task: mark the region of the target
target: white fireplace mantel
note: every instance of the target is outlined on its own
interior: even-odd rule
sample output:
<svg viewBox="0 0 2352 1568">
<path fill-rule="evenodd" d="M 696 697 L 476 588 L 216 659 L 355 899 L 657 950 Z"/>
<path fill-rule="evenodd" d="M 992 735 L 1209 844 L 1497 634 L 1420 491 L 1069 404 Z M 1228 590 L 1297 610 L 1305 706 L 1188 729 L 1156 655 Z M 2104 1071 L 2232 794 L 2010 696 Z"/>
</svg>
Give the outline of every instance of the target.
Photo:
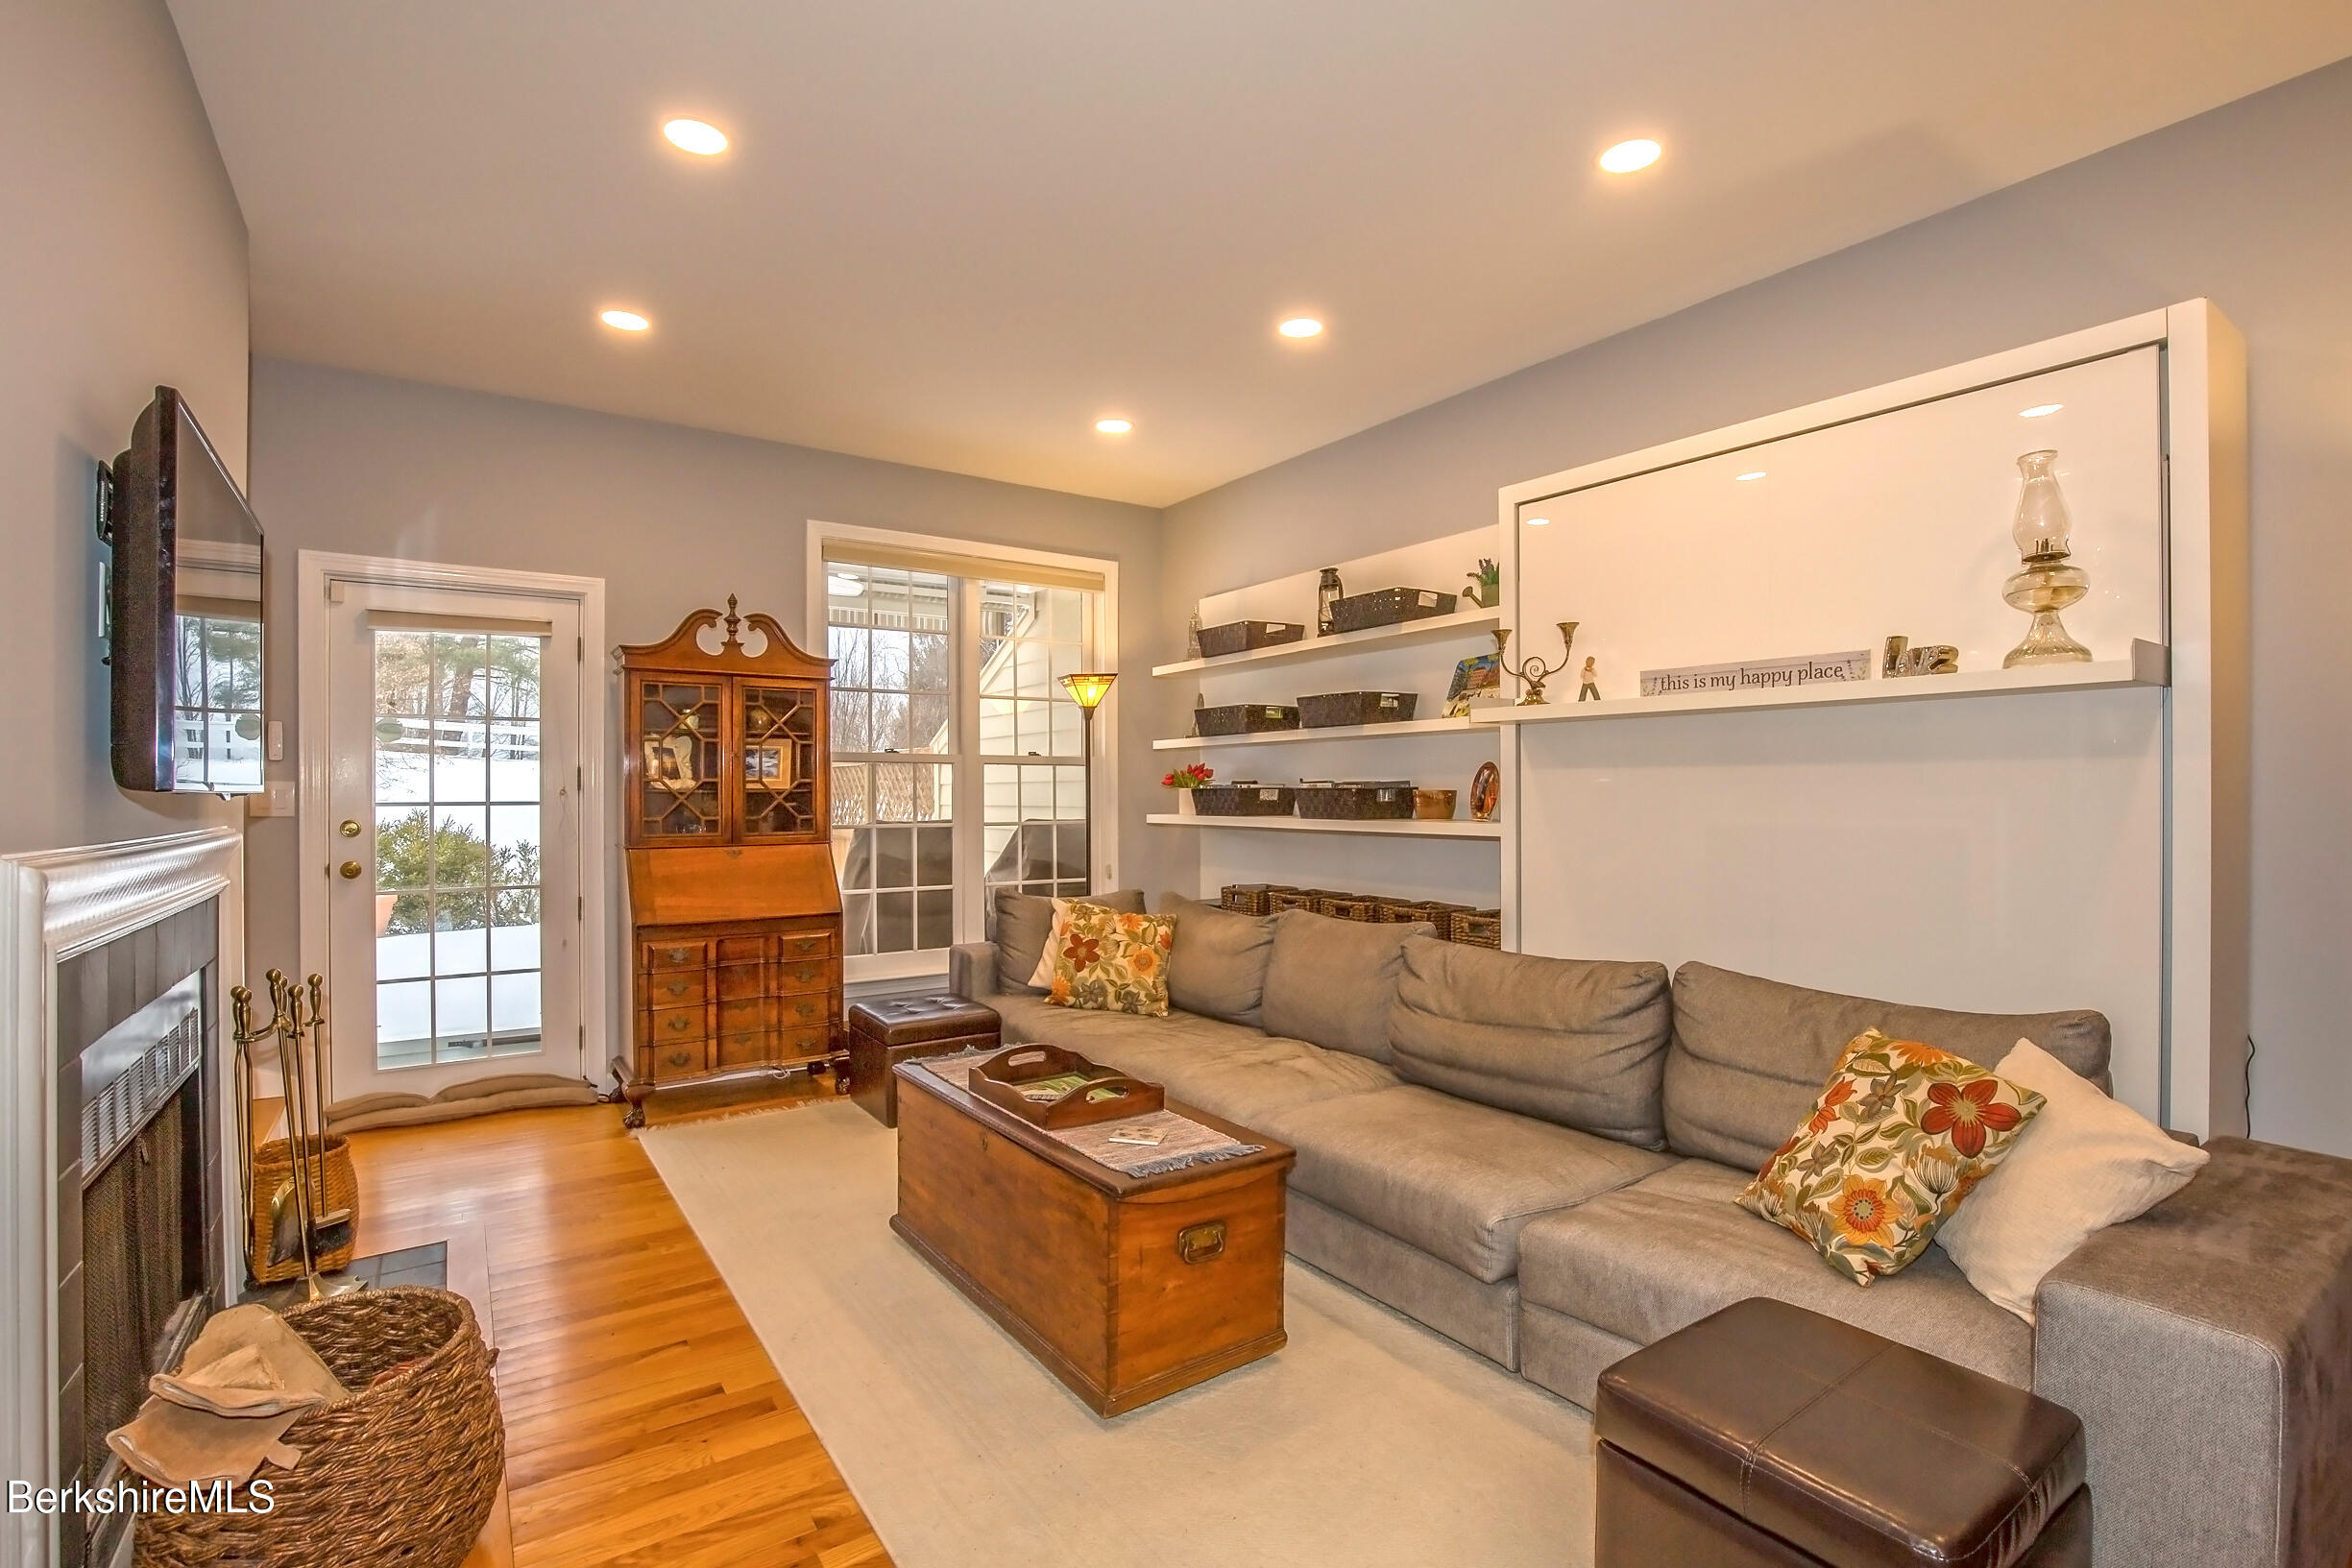
<svg viewBox="0 0 2352 1568">
<path fill-rule="evenodd" d="M 138 841 L 0 856 L 0 1018 L 5 1018 L 11 1043 L 0 1083 L 0 1127 L 8 1138 L 0 1176 L 7 1242 L 0 1267 L 6 1328 L 0 1343 L 0 1403 L 7 1412 L 0 1475 L 51 1485 L 58 1476 L 55 1430 L 58 1170 L 55 976 L 60 961 L 215 897 L 220 899 L 218 1006 L 243 972 L 243 840 L 240 831 L 225 827 Z M 55 1560 L 57 1521 L 35 1514 L 6 1514 L 4 1568 L 46 1568 Z M 236 1158 L 233 1153 L 223 1161 L 224 1242 L 232 1250 L 237 1241 Z M 229 1148 L 227 1050 L 216 1053 L 208 1101 L 223 1111 L 222 1148 Z M 240 1278 L 241 1261 L 226 1259 L 224 1278 Z M 227 1019 L 215 1020 L 223 1042 L 230 1038 Z"/>
</svg>

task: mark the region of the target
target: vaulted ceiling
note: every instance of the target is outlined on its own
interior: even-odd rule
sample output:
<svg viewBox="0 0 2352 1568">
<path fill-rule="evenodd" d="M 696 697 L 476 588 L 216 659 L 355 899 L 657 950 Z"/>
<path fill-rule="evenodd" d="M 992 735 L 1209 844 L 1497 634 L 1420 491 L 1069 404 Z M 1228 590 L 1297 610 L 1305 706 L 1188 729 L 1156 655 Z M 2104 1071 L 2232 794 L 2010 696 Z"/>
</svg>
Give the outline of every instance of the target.
<svg viewBox="0 0 2352 1568">
<path fill-rule="evenodd" d="M 1977 4 L 1572 0 L 171 0 L 251 231 L 256 351 L 1161 505 L 1441 398 L 2352 54 L 2352 6 L 2284 0 L 1979 0 Z M 674 114 L 710 120 L 733 139 L 719 158 L 691 158 L 658 133 Z M 1637 135 L 1664 144 L 1655 168 L 1620 178 L 1595 168 L 1602 148 Z M 1273 325 L 1301 312 L 1329 324 L 1321 338 L 1291 344 Z M 597 324 L 617 304 L 652 319 L 636 337 Z M 1134 422 L 1121 438 L 1092 428 L 1112 414 Z"/>
</svg>

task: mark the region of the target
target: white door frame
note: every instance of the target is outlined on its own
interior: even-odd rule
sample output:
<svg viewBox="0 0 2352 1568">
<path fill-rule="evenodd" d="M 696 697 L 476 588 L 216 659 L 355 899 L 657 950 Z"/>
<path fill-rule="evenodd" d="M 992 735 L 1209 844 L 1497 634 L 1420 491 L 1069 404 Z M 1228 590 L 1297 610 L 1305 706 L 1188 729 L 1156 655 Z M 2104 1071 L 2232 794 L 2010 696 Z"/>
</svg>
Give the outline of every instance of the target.
<svg viewBox="0 0 2352 1568">
<path fill-rule="evenodd" d="M 604 579 L 307 550 L 297 553 L 297 664 L 300 767 L 297 824 L 301 866 L 297 881 L 302 972 L 327 974 L 330 940 L 327 890 L 333 856 L 328 798 L 331 763 L 327 614 L 331 583 L 503 593 L 570 601 L 579 613 L 581 684 L 579 804 L 582 909 L 578 1016 L 584 1033 L 579 1061 L 581 1074 L 595 1083 L 616 1049 L 611 1036 L 612 926 L 607 914 L 617 873 L 616 837 L 609 804 L 608 715 L 611 703 L 609 662 L 604 659 Z M 588 646 L 601 650 L 593 663 L 584 657 Z"/>
</svg>

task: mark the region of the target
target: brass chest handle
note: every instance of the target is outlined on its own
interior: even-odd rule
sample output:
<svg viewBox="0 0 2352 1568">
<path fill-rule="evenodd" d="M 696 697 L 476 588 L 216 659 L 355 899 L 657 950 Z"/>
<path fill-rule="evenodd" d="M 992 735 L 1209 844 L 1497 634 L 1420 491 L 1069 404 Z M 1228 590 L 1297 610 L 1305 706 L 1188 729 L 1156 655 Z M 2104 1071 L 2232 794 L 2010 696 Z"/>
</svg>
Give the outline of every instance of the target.
<svg viewBox="0 0 2352 1568">
<path fill-rule="evenodd" d="M 1176 1251 L 1181 1261 L 1188 1265 L 1198 1265 L 1221 1256 L 1224 1249 L 1227 1232 L 1226 1221 L 1219 1219 L 1200 1223 L 1184 1228 L 1176 1236 Z"/>
</svg>

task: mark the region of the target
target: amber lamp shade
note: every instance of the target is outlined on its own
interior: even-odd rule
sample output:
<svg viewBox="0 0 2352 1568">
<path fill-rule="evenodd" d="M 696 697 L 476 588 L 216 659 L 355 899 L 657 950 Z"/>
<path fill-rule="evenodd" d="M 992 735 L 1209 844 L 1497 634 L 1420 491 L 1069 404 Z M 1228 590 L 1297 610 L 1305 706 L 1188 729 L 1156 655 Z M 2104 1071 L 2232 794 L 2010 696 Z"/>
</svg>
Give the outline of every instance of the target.
<svg viewBox="0 0 2352 1568">
<path fill-rule="evenodd" d="M 1115 673 L 1098 672 L 1071 673 L 1062 677 L 1062 683 L 1072 699 L 1089 712 L 1096 709 L 1107 694 L 1117 678 Z"/>
</svg>

